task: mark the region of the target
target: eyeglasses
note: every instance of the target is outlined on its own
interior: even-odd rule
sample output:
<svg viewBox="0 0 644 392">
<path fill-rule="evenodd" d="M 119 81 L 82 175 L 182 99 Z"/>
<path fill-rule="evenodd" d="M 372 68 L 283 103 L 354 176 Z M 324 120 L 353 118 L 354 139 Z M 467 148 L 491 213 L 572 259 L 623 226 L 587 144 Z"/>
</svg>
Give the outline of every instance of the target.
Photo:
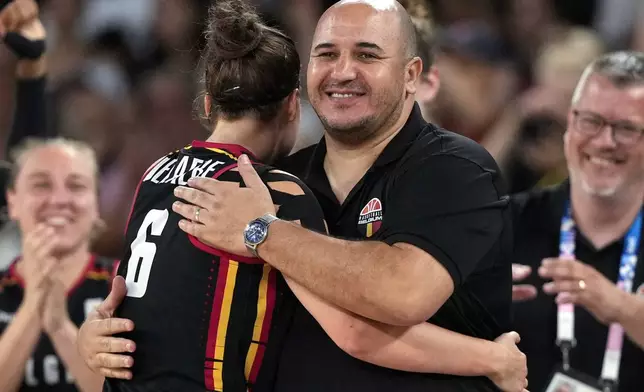
<svg viewBox="0 0 644 392">
<path fill-rule="evenodd" d="M 644 133 L 644 126 L 639 126 L 627 121 L 610 121 L 594 113 L 585 111 L 573 110 L 574 120 L 574 127 L 580 132 L 590 136 L 595 136 L 608 125 L 611 129 L 613 140 L 619 144 L 628 146 L 633 145 L 639 141 Z"/>
</svg>

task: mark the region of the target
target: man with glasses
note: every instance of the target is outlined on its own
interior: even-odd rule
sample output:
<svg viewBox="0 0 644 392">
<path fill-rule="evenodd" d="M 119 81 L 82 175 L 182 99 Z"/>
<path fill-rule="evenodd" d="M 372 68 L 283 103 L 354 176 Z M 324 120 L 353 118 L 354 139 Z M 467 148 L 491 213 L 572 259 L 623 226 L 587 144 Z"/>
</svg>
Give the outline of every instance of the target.
<svg viewBox="0 0 644 392">
<path fill-rule="evenodd" d="M 643 248 L 641 244 L 642 208 L 644 195 L 644 53 L 630 52 L 616 52 L 599 57 L 587 67 L 577 86 L 568 115 L 568 126 L 564 136 L 564 148 L 570 179 L 555 187 L 518 195 L 513 198 L 515 218 L 515 262 L 530 266 L 533 272 L 526 282 L 537 287 L 538 295 L 534 300 L 516 303 L 515 314 L 515 327 L 522 337 L 520 347 L 527 356 L 531 391 L 550 391 L 563 381 L 570 383 L 579 390 L 622 392 L 641 390 L 644 380 L 644 284 Z"/>
</svg>

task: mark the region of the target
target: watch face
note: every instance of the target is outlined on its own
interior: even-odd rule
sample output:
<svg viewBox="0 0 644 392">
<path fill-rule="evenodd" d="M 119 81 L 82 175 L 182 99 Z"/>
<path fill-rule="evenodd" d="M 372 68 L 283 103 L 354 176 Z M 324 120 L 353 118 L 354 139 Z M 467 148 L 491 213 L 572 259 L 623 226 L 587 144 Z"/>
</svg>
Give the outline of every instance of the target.
<svg viewBox="0 0 644 392">
<path fill-rule="evenodd" d="M 259 222 L 251 222 L 245 232 L 245 237 L 246 241 L 252 244 L 258 244 L 265 238 L 267 231 L 266 225 Z"/>
</svg>

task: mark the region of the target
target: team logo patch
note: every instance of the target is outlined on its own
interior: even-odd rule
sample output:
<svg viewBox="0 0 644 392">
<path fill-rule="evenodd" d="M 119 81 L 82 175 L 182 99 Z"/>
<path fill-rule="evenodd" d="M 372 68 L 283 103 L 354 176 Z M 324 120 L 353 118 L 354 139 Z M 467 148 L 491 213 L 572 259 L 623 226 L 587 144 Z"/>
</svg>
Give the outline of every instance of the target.
<svg viewBox="0 0 644 392">
<path fill-rule="evenodd" d="M 383 217 L 381 201 L 377 198 L 372 198 L 363 208 L 360 213 L 358 220 L 358 226 L 360 230 L 367 238 L 370 237 L 380 229 Z"/>
</svg>

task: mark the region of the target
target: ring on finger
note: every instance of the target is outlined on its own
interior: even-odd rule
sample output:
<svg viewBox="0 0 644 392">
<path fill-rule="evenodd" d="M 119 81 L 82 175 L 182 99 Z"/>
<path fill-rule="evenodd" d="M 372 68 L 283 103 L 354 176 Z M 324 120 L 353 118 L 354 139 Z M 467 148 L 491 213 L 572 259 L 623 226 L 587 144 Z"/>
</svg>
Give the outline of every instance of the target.
<svg viewBox="0 0 644 392">
<path fill-rule="evenodd" d="M 585 281 L 583 280 L 579 280 L 578 285 L 580 290 L 582 290 L 582 291 L 586 289 L 587 285 Z"/>
<path fill-rule="evenodd" d="M 200 213 L 201 209 L 200 207 L 196 207 L 195 214 L 195 222 L 200 223 L 199 220 Z"/>
</svg>

